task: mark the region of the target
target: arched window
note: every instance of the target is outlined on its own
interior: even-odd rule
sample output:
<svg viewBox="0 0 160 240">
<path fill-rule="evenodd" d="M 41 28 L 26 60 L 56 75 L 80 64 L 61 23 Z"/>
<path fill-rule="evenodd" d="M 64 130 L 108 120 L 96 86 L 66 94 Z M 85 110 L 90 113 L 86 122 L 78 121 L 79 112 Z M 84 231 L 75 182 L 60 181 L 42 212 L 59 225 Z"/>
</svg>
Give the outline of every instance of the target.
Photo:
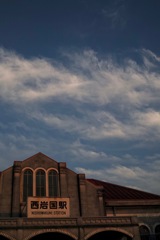
<svg viewBox="0 0 160 240">
<path fill-rule="evenodd" d="M 57 197 L 58 195 L 58 173 L 54 170 L 50 170 L 48 174 L 48 181 L 49 193 L 49 197 Z"/>
<path fill-rule="evenodd" d="M 160 240 L 160 225 L 157 225 L 155 229 L 155 232 L 156 240 Z"/>
<path fill-rule="evenodd" d="M 42 196 L 46 196 L 46 180 L 45 171 L 43 170 L 38 170 L 36 173 L 36 195 L 37 197 Z"/>
<path fill-rule="evenodd" d="M 141 240 L 149 240 L 150 236 L 150 232 L 148 228 L 144 225 L 141 225 L 140 228 L 140 232 Z"/>
<path fill-rule="evenodd" d="M 23 178 L 23 201 L 25 202 L 27 201 L 27 197 L 30 196 L 34 195 L 33 194 L 33 172 L 29 169 L 28 169 L 24 171 Z"/>
</svg>

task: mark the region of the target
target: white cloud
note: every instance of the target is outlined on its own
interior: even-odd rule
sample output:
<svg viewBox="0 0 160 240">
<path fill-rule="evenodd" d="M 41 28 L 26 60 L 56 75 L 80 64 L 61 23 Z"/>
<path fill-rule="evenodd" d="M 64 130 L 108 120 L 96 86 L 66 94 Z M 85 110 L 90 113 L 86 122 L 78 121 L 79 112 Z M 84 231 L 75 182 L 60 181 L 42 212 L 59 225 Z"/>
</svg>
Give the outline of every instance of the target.
<svg viewBox="0 0 160 240">
<path fill-rule="evenodd" d="M 160 129 L 160 112 L 156 111 L 151 109 L 151 110 L 146 111 L 148 112 L 135 112 L 133 116 L 134 116 L 137 122 L 138 123 L 144 126 L 155 127 L 157 127 L 157 130 Z"/>
<path fill-rule="evenodd" d="M 88 111 L 84 110 L 83 115 L 79 116 L 72 115 L 58 114 L 43 113 L 37 112 L 29 113 L 30 117 L 32 117 L 39 121 L 43 122 L 51 128 L 56 129 L 62 130 L 65 132 L 78 134 L 80 138 L 87 139 L 92 139 L 97 140 L 110 138 L 112 139 L 116 138 L 117 139 L 125 139 L 123 140 L 131 139 L 133 140 L 138 138 L 139 140 L 145 137 L 149 136 L 152 131 L 152 139 L 159 139 L 160 137 L 159 133 L 160 129 L 160 113 L 152 110 L 148 110 L 147 112 L 132 111 L 126 119 L 118 119 L 118 116 L 114 116 L 113 113 L 109 112 L 101 111 L 97 111 L 93 112 L 89 110 Z"/>
<path fill-rule="evenodd" d="M 107 162 L 108 157 L 106 153 L 102 151 L 99 152 L 94 149 L 92 146 L 92 148 L 88 148 L 90 147 L 84 145 L 78 140 L 79 141 L 75 141 L 72 145 L 72 148 L 70 150 L 71 153 L 77 160 L 78 161 L 82 163 L 83 162 L 87 164 L 93 162 L 91 163 L 100 162 Z"/>
<path fill-rule="evenodd" d="M 99 162 L 103 169 L 76 169 L 86 172 L 87 176 L 91 176 L 105 180 L 121 183 L 125 185 L 147 189 L 157 191 L 159 180 L 159 154 L 144 159 L 139 159 L 129 154 L 128 147 L 137 149 L 143 145 L 143 149 L 148 150 L 146 146 L 147 141 L 153 146 L 159 143 L 160 137 L 160 111 L 159 107 L 160 97 L 160 75 L 159 70 L 156 71 L 159 62 L 159 57 L 149 51 L 145 50 L 141 52 L 144 62 L 143 67 L 132 60 L 126 60 L 124 65 L 119 65 L 110 57 L 105 59 L 97 56 L 94 51 L 85 51 L 81 54 L 73 53 L 68 54 L 68 68 L 57 62 L 43 58 L 26 59 L 15 53 L 0 49 L 0 90 L 1 106 L 4 105 L 6 116 L 1 115 L 3 118 L 0 123 L 0 128 L 1 132 L 0 137 L 4 141 L 0 143 L 1 156 L 1 160 L 8 159 L 12 159 L 20 154 L 28 156 L 28 152 L 33 153 L 40 151 L 45 152 L 50 151 L 59 152 L 65 162 L 67 157 L 76 162 L 87 163 L 87 164 Z M 121 149 L 127 153 L 122 157 L 113 153 L 123 143 L 125 143 Z M 136 147 L 128 144 L 133 141 L 137 143 Z M 115 150 L 108 149 L 109 144 L 113 147 L 114 144 Z M 146 178 L 150 181 L 147 187 Z M 145 166 L 140 165 L 146 161 Z M 12 118 L 17 115 L 17 120 Z M 7 107 L 10 106 L 10 114 Z M 103 141 L 103 147 L 99 146 Z M 4 161 L 3 166 L 8 163 Z M 104 167 L 105 163 L 108 168 Z M 8 146 L 10 150 L 8 154 Z"/>
<path fill-rule="evenodd" d="M 76 172 L 80 173 L 84 173 L 88 179 L 89 178 L 101 179 L 102 175 L 103 173 L 104 175 L 103 171 L 99 171 L 95 170 L 87 169 L 79 167 L 77 167 L 75 168 Z"/>
<path fill-rule="evenodd" d="M 126 179 L 131 179 L 135 180 L 136 178 L 143 177 L 141 178 L 145 177 L 146 178 L 148 176 L 146 172 L 140 168 L 138 167 L 131 168 L 124 166 L 118 166 L 114 168 L 110 168 L 110 173 L 122 178 L 122 177 Z"/>
<path fill-rule="evenodd" d="M 62 94 L 74 96 L 77 88 L 79 89 L 81 84 L 81 80 L 76 78 L 78 77 L 73 74 L 70 74 L 67 70 L 61 67 L 60 69 L 54 66 L 50 62 L 45 59 L 34 59 L 28 60 L 18 56 L 18 55 L 6 51 L 1 49 L 0 54 L 0 70 L 1 74 L 0 83 L 0 91 L 1 97 L 7 101 L 19 102 L 19 100 L 26 102 L 27 101 L 43 100 L 47 99 L 51 97 L 58 96 Z"/>
<path fill-rule="evenodd" d="M 160 101 L 159 93 L 160 87 L 159 75 L 155 73 L 146 71 L 147 69 L 142 68 L 132 61 L 127 61 L 125 67 L 118 66 L 110 59 L 104 60 L 100 60 L 93 51 L 86 51 L 81 55 L 76 54 L 70 55 L 70 59 L 73 61 L 68 69 L 62 66 L 45 59 L 25 59 L 14 53 L 1 49 L 0 54 L 0 71 L 1 75 L 0 82 L 0 95 L 5 101 L 22 102 L 46 100 L 50 98 L 58 97 L 60 101 L 79 101 L 82 103 L 93 103 L 99 105 L 103 104 L 104 105 L 112 102 L 120 105 L 135 106 L 142 106 L 154 101 Z"/>
</svg>

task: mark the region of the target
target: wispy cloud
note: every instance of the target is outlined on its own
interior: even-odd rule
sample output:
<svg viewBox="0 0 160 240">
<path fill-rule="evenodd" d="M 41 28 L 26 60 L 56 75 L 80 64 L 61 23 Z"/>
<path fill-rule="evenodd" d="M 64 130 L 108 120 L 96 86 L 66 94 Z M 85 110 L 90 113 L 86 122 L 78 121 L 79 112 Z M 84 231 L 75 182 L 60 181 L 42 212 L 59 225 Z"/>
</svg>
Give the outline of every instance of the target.
<svg viewBox="0 0 160 240">
<path fill-rule="evenodd" d="M 146 68 L 137 65 L 135 62 L 131 61 L 125 62 L 125 66 L 119 66 L 110 59 L 105 60 L 99 59 L 93 51 L 84 51 L 84 53 L 80 55 L 74 54 L 70 56 L 71 60 L 69 68 L 59 66 L 46 59 L 25 59 L 13 53 L 11 53 L 1 49 L 0 54 L 0 69 L 1 73 L 0 84 L 0 91 L 1 97 L 7 101 L 17 102 L 20 100 L 25 102 L 30 101 L 46 100 L 49 98 L 59 97 L 61 101 L 72 100 L 84 103 L 90 103 L 106 105 L 111 102 L 123 105 L 134 105 L 139 106 L 148 104 L 155 101 L 157 102 L 160 98 L 158 94 L 160 87 L 160 85 L 157 73 L 151 72 Z"/>
<path fill-rule="evenodd" d="M 126 13 L 126 5 L 124 0 L 114 0 L 111 5 L 108 6 L 102 10 L 103 15 L 107 21 L 108 20 L 110 23 L 110 27 L 113 29 L 118 28 L 123 29 L 125 26 L 127 22 Z"/>
<path fill-rule="evenodd" d="M 14 52 L 10 52 L 4 49 L 0 49 L 0 82 L 1 116 L 0 127 L 1 131 L 0 136 L 3 141 L 0 144 L 2 167 L 7 165 L 5 158 L 11 159 L 14 155 L 14 157 L 22 156 L 39 151 L 46 153 L 54 151 L 56 156 L 62 155 L 61 161 L 66 161 L 67 157 L 72 164 L 84 166 L 84 162 L 89 166 L 91 162 L 94 167 L 96 162 L 102 163 L 103 170 L 89 167 L 87 171 L 85 167 L 82 170 L 90 176 L 96 176 L 116 182 L 121 178 L 121 184 L 145 187 L 146 185 L 142 177 L 146 175 L 148 171 L 151 184 L 149 188 L 158 191 L 157 181 L 159 176 L 159 161 L 158 157 L 154 160 L 153 156 L 158 156 L 159 152 L 154 152 L 150 154 L 150 158 L 144 155 L 143 159 L 134 157 L 129 151 L 129 149 L 138 149 L 142 148 L 148 150 L 148 146 L 153 149 L 160 142 L 160 110 L 159 106 L 160 98 L 160 86 L 159 57 L 150 51 L 144 49 L 138 52 L 143 60 L 142 65 L 131 59 L 125 59 L 121 65 L 114 61 L 111 56 L 102 57 L 97 55 L 94 51 L 90 50 L 79 53 L 65 53 L 65 58 L 68 59 L 67 66 L 52 59 L 38 58 L 27 59 Z M 124 143 L 123 148 L 123 153 L 118 153 L 118 147 Z M 106 147 L 110 144 L 112 149 Z M 157 165 L 156 169 L 152 166 Z M 10 150 L 8 154 L 8 145 Z M 116 167 L 112 165 L 116 163 Z"/>
</svg>

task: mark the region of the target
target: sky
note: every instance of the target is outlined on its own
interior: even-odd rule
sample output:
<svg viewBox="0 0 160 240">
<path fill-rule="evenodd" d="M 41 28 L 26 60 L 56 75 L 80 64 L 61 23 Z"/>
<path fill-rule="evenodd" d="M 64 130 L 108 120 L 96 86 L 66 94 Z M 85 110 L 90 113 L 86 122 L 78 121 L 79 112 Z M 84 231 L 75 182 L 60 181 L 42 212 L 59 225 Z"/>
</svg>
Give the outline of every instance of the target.
<svg viewBox="0 0 160 240">
<path fill-rule="evenodd" d="M 58 162 L 67 162 L 67 167 L 78 173 L 85 173 L 87 178 L 93 178 L 153 193 L 160 195 L 160 77 L 160 0 L 42 0 L 0 0 L 0 135 L 0 172 L 11 166 L 15 160 L 22 161 L 40 151 Z"/>
</svg>

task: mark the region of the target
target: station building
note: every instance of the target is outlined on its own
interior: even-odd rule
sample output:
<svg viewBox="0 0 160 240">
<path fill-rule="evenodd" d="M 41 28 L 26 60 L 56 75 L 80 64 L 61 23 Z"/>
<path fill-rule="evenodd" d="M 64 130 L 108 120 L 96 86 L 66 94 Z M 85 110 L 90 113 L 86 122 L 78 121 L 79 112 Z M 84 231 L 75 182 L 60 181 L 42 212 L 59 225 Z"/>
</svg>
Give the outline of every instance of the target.
<svg viewBox="0 0 160 240">
<path fill-rule="evenodd" d="M 118 240 L 160 240 L 160 195 L 153 194 L 93 179 L 86 179 L 85 174 L 78 174 L 67 168 L 66 162 L 58 162 L 41 153 L 39 153 L 22 161 L 14 161 L 14 165 L 0 173 L 0 240 L 40 240 L 44 239 L 51 240 Z"/>
</svg>

